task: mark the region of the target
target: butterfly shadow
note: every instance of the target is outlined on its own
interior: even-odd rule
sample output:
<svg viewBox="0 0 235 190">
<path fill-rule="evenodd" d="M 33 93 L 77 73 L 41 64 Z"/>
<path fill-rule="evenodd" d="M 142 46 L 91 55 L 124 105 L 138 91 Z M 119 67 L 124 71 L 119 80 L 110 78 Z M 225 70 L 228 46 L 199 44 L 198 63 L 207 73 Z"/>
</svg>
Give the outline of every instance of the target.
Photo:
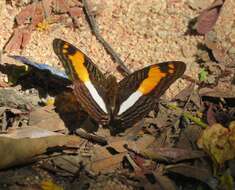
<svg viewBox="0 0 235 190">
<path fill-rule="evenodd" d="M 74 94 L 73 93 L 72 89 L 66 89 L 55 97 L 55 101 L 54 106 L 55 104 L 55 110 L 59 115 L 65 124 L 65 126 L 69 129 L 70 133 L 74 133 L 76 130 L 81 128 L 88 133 L 92 133 L 98 130 L 98 124 L 97 124 L 91 119 L 78 102 Z"/>
<path fill-rule="evenodd" d="M 12 87 L 19 85 L 21 86 L 21 90 L 24 91 L 31 89 L 35 89 L 37 91 L 40 98 L 47 98 L 49 94 L 49 96 L 55 97 L 55 110 L 63 121 L 66 127 L 69 131 L 69 133 L 73 133 L 75 130 L 81 126 L 83 122 L 87 120 L 88 116 L 82 109 L 78 102 L 73 94 L 72 90 L 69 86 L 71 83 L 55 76 L 50 73 L 39 70 L 32 68 L 28 71 L 26 71 L 25 66 L 21 66 L 5 63 L 0 65 L 0 72 L 7 75 L 10 82 L 13 83 Z M 97 127 L 91 127 L 91 130 L 87 125 L 86 130 L 90 132 L 96 130 Z"/>
<path fill-rule="evenodd" d="M 63 81 L 55 76 L 50 74 L 46 72 L 42 72 L 36 69 L 30 68 L 28 71 L 24 65 L 22 66 L 5 63 L 4 64 L 0 64 L 0 72 L 7 75 L 8 77 L 9 82 L 11 82 L 13 87 L 19 85 L 21 86 L 21 90 L 25 91 L 33 88 L 37 90 L 40 98 L 46 98 L 48 95 L 53 96 L 65 90 L 70 83 L 67 81 Z"/>
</svg>

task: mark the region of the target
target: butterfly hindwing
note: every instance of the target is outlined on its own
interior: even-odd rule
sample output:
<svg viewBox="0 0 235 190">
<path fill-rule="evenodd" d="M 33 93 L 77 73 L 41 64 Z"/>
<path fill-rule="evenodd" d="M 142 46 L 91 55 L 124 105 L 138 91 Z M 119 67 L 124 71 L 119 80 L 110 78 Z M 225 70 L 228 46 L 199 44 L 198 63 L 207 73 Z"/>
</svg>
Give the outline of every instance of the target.
<svg viewBox="0 0 235 190">
<path fill-rule="evenodd" d="M 155 106 L 160 97 L 169 87 L 173 82 L 183 74 L 186 68 L 185 63 L 177 61 L 172 61 L 170 62 L 165 62 L 146 67 L 133 73 L 122 80 L 119 84 L 116 107 L 116 110 L 114 114 L 114 124 L 115 122 L 121 127 L 129 127 L 137 122 L 147 115 Z"/>
<path fill-rule="evenodd" d="M 78 100 L 81 105 L 88 113 L 91 117 L 99 123 L 104 125 L 109 122 L 109 111 L 106 105 L 104 95 L 105 97 L 105 92 L 101 84 L 105 81 L 105 77 L 102 73 L 90 59 L 81 51 L 69 43 L 59 39 L 55 39 L 53 42 L 53 47 L 55 52 L 63 64 L 67 74 L 73 82 L 74 88 L 74 92 Z"/>
</svg>

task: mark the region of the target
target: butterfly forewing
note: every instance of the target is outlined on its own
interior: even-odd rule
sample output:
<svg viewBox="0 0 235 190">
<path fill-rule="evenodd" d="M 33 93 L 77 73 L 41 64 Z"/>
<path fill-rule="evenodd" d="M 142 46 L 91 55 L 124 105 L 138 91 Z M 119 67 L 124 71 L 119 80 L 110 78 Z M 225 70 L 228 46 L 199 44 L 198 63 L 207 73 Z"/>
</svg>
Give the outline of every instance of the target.
<svg viewBox="0 0 235 190">
<path fill-rule="evenodd" d="M 65 69 L 68 76 L 72 79 L 74 87 L 74 92 L 78 100 L 81 105 L 88 113 L 91 117 L 99 123 L 105 125 L 109 122 L 109 111 L 106 105 L 105 98 L 105 91 L 102 87 L 102 83 L 106 80 L 102 73 L 88 57 L 81 51 L 69 43 L 59 39 L 55 39 L 53 42 L 53 47 L 55 52 L 63 64 Z"/>
<path fill-rule="evenodd" d="M 166 62 L 153 65 L 137 71 L 120 81 L 118 91 L 116 107 L 116 110 L 114 114 L 114 123 L 121 127 L 125 128 L 129 127 L 137 122 L 147 115 L 155 106 L 160 97 L 169 87 L 173 82 L 183 74 L 186 68 L 185 63 L 177 61 L 172 61 L 170 62 Z"/>
</svg>

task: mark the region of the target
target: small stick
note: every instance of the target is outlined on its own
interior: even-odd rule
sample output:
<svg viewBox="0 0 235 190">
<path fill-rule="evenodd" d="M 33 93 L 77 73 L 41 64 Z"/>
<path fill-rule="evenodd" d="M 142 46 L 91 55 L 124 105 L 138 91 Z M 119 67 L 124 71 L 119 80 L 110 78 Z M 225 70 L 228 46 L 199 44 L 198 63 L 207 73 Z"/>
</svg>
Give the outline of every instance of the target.
<svg viewBox="0 0 235 190">
<path fill-rule="evenodd" d="M 84 8 L 85 15 L 87 16 L 88 22 L 91 28 L 92 33 L 96 36 L 97 40 L 102 44 L 107 52 L 108 53 L 109 53 L 114 61 L 118 64 L 119 64 L 120 68 L 125 72 L 125 75 L 129 75 L 131 73 L 129 69 L 125 66 L 124 62 L 121 60 L 117 54 L 112 48 L 104 39 L 101 35 L 99 31 L 98 27 L 95 20 L 88 7 L 87 1 L 86 0 L 82 0 Z"/>
<path fill-rule="evenodd" d="M 106 145 L 107 143 L 107 142 L 105 138 L 94 134 L 88 133 L 84 130 L 79 128 L 80 129 L 78 129 L 74 132 L 81 137 L 94 142 L 98 143 L 102 145 Z"/>
<path fill-rule="evenodd" d="M 170 109 L 175 110 L 181 114 L 185 117 L 192 121 L 201 127 L 205 129 L 206 127 L 207 129 L 208 125 L 202 121 L 201 120 L 200 118 L 194 116 L 188 112 L 187 112 L 180 108 L 174 105 L 170 104 L 166 104 L 162 102 L 166 107 Z"/>
</svg>

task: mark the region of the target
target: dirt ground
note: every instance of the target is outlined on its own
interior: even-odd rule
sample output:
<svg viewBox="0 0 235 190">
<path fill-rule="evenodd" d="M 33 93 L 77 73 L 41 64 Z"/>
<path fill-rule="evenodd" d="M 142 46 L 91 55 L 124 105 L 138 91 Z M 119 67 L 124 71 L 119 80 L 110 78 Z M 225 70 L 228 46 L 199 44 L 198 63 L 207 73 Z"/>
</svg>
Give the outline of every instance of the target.
<svg viewBox="0 0 235 190">
<path fill-rule="evenodd" d="M 195 61 L 195 55 L 197 52 L 197 44 L 202 41 L 202 36 L 184 35 L 188 29 L 189 21 L 199 15 L 200 9 L 193 9 L 192 4 L 196 2 L 180 0 L 171 0 L 167 1 L 161 0 L 147 0 L 143 2 L 142 0 L 132 1 L 125 0 L 115 1 L 109 1 L 99 0 L 91 3 L 92 9 L 96 16 L 96 20 L 98 24 L 101 34 L 119 55 L 129 69 L 133 71 L 152 64 L 165 61 L 178 60 L 185 62 L 187 66 L 186 74 L 194 78 L 198 78 L 198 66 Z M 50 25 L 44 32 L 36 31 L 32 33 L 32 37 L 26 48 L 19 52 L 11 52 L 11 54 L 21 54 L 31 59 L 40 63 L 45 63 L 57 67 L 61 66 L 53 51 L 52 46 L 52 40 L 55 38 L 61 38 L 73 44 L 88 54 L 103 72 L 114 74 L 121 80 L 121 75 L 117 72 L 115 63 L 111 59 L 102 46 L 92 34 L 84 15 L 79 20 L 79 28 L 75 30 L 70 28 L 65 27 L 59 23 Z M 21 8 L 16 8 L 2 3 L 1 14 L 0 20 L 2 24 L 0 31 L 1 36 L 0 41 L 0 46 L 3 47 L 8 40 L 12 33 L 12 29 L 14 24 L 14 17 L 20 12 Z M 166 96 L 171 97 L 176 94 L 179 90 L 185 87 L 185 81 L 180 80 L 178 83 L 174 84 L 168 92 Z M 209 1 L 202 4 L 206 7 L 212 1 Z"/>
</svg>

